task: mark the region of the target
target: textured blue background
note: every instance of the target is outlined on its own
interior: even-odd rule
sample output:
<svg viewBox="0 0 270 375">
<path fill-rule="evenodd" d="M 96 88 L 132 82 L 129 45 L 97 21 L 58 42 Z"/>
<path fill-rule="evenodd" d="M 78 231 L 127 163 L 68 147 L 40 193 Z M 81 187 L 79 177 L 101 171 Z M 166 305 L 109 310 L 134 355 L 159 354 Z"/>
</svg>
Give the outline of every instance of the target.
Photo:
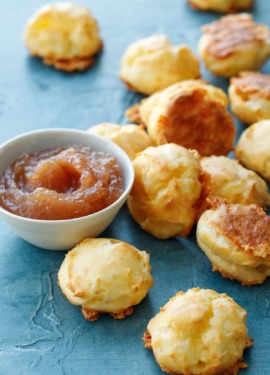
<svg viewBox="0 0 270 375">
<path fill-rule="evenodd" d="M 123 208 L 104 236 L 120 238 L 150 253 L 155 283 L 147 298 L 136 308 L 133 315 L 122 321 L 116 321 L 106 315 L 93 323 L 85 321 L 79 308 L 69 304 L 57 286 L 57 273 L 65 253 L 40 250 L 25 242 L 12 233 L 4 223 L 0 223 L 1 254 L 0 269 L 0 375 L 34 374 L 93 375 L 117 374 L 130 375 L 158 375 L 162 373 L 149 350 L 144 349 L 141 338 L 151 317 L 158 312 L 160 307 L 179 290 L 186 291 L 190 287 L 212 288 L 219 292 L 226 292 L 248 311 L 248 324 L 250 335 L 254 340 L 254 346 L 245 352 L 245 359 L 250 367 L 240 373 L 248 375 L 265 375 L 270 373 L 270 279 L 260 286 L 247 288 L 234 281 L 224 279 L 217 273 L 213 273 L 209 262 L 197 246 L 194 234 L 187 239 L 175 239 L 161 241 L 143 232 L 130 216 L 127 209 Z M 0 143 L 23 132 L 48 127 L 65 127 L 83 129 L 100 122 L 107 121 L 125 124 L 124 109 L 139 100 L 139 96 L 127 91 L 122 83 L 118 80 L 119 60 L 127 45 L 136 39 L 156 33 L 166 33 L 174 43 L 186 42 L 195 51 L 200 32 L 200 26 L 219 17 L 215 14 L 195 12 L 189 8 L 184 0 L 98 0 L 80 1 L 91 9 L 99 22 L 104 43 L 104 50 L 95 65 L 85 73 L 68 75 L 43 65 L 40 61 L 29 57 L 22 41 L 22 32 L 26 21 L 38 7 L 46 2 L 39 0 L 1 0 L 0 8 Z M 270 1 L 258 0 L 253 12 L 255 20 L 270 24 Z M 203 78 L 227 90 L 228 81 L 213 76 L 203 70 Z M 262 71 L 270 73 L 270 61 Z M 244 128 L 237 122 L 238 134 Z"/>
</svg>

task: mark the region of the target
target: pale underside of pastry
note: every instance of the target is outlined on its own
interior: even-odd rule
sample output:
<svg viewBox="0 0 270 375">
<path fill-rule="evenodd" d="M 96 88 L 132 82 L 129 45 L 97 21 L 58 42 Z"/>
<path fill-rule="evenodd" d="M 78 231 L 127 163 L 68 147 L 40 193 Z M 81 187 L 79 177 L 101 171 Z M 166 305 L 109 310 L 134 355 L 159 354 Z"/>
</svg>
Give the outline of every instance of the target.
<svg viewBox="0 0 270 375">
<path fill-rule="evenodd" d="M 242 133 L 237 145 L 236 144 L 235 153 L 236 157 L 245 167 L 254 171 L 259 174 L 268 181 L 270 181 L 270 120 L 265 120 L 256 123 L 252 125 Z"/>
</svg>

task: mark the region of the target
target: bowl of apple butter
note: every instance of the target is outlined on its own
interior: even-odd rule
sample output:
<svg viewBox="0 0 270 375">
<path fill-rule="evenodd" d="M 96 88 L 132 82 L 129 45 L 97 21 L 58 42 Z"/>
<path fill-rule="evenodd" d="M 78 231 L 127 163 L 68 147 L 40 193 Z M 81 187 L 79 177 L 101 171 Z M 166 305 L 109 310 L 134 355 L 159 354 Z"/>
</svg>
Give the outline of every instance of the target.
<svg viewBox="0 0 270 375">
<path fill-rule="evenodd" d="M 112 221 L 125 202 L 133 184 L 134 178 L 134 169 L 131 161 L 125 152 L 115 144 L 106 139 L 80 130 L 59 128 L 54 129 L 48 128 L 22 134 L 0 145 L 0 218 L 7 223 L 16 234 L 33 245 L 50 250 L 68 250 L 87 237 L 96 237 L 103 232 Z"/>
</svg>

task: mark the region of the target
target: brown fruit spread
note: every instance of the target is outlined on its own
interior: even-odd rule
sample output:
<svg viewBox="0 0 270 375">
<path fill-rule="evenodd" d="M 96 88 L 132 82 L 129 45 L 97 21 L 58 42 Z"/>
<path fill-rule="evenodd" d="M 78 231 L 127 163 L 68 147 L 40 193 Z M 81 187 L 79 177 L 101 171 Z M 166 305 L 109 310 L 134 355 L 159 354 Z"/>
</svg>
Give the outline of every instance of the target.
<svg viewBox="0 0 270 375">
<path fill-rule="evenodd" d="M 74 146 L 46 150 L 30 154 L 22 154 L 2 175 L 0 183 L 0 205 L 9 212 L 24 217 L 42 220 L 62 220 L 82 217 L 99 211 L 109 206 L 119 198 L 123 191 L 123 180 L 120 167 L 113 156 L 100 152 L 94 151 L 88 147 L 73 145 Z"/>
</svg>

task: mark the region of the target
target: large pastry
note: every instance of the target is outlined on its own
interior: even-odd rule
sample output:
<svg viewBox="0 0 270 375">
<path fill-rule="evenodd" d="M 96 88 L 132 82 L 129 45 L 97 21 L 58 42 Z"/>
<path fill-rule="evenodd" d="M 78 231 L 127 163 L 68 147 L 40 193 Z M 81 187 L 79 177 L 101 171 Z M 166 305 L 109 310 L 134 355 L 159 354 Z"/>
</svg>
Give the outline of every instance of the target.
<svg viewBox="0 0 270 375">
<path fill-rule="evenodd" d="M 52 4 L 48 4 L 42 7 L 31 17 L 27 23 L 24 34 L 25 43 L 31 55 L 36 56 L 41 58 L 45 64 L 51 65 L 58 69 L 63 70 L 68 72 L 85 70 L 93 64 L 95 60 L 95 55 L 102 49 L 102 42 L 100 37 L 98 24 L 87 8 L 75 4 L 64 2 L 59 2 Z"/>
<path fill-rule="evenodd" d="M 108 313 L 117 319 L 121 319 L 133 313 L 133 306 L 141 302 L 153 284 L 153 280 L 150 272 L 149 255 L 144 251 L 140 251 L 131 245 L 120 240 L 100 238 L 96 239 L 90 238 L 83 241 L 67 254 L 60 268 L 58 275 L 59 284 L 63 292 L 69 301 L 75 305 L 81 305 L 84 317 L 88 320 L 96 320 L 101 313 Z"/>
<path fill-rule="evenodd" d="M 191 375 L 236 375 L 239 369 L 248 367 L 242 360 L 244 349 L 252 345 L 246 325 L 246 311 L 231 298 L 224 294 L 219 294 L 212 290 L 195 288 L 189 290 L 185 293 L 179 292 L 165 305 L 155 317 L 150 320 L 144 338 L 146 348 L 152 349 L 156 360 L 162 370 L 171 374 L 180 375 L 186 374 Z"/>
<path fill-rule="evenodd" d="M 133 161 L 135 172 L 135 180 L 128 201 L 128 207 L 133 217 L 144 230 L 161 239 L 177 236 L 188 236 L 197 217 L 202 197 L 203 190 L 201 169 L 197 160 L 191 152 L 181 146 L 174 144 L 167 144 L 156 147 L 149 147 L 137 155 Z"/>
<path fill-rule="evenodd" d="M 197 227 L 197 239 L 199 247 L 202 249 L 211 262 L 214 271 L 218 271 L 225 277 L 238 280 L 244 285 L 261 284 L 270 274 L 270 217 L 265 213 L 263 209 L 255 205 L 246 206 L 242 205 L 233 205 L 221 203 L 210 210 L 205 211 L 199 219 Z"/>
<path fill-rule="evenodd" d="M 247 124 L 251 124 L 264 119 L 270 119 L 270 75 L 264 74 L 257 72 L 241 72 L 238 77 L 231 78 L 229 89 L 229 95 L 231 103 L 231 107 L 234 114 L 242 121 Z"/>
<path fill-rule="evenodd" d="M 265 120 L 256 123 L 252 125 L 247 129 L 243 132 L 235 149 L 235 154 L 238 159 L 245 167 L 254 171 L 258 173 L 267 180 L 270 181 L 270 120 Z"/>
<path fill-rule="evenodd" d="M 139 106 L 131 108 L 127 113 L 131 121 L 139 120 L 145 124 L 150 137 L 155 145 L 159 145 L 172 142 L 190 149 L 196 149 L 202 156 L 217 155 L 226 155 L 233 147 L 235 136 L 235 129 L 232 117 L 227 110 L 228 99 L 224 91 L 212 85 L 199 80 L 188 80 L 173 85 L 162 91 L 157 93 L 142 101 Z"/>
<path fill-rule="evenodd" d="M 227 202 L 232 203 L 248 205 L 251 204 L 256 204 L 266 209 L 270 201 L 266 182 L 256 173 L 243 167 L 238 161 L 222 156 L 201 157 L 200 163 L 203 171 L 209 175 L 209 187 L 208 189 L 210 197 L 219 197 L 224 198 Z"/>
<path fill-rule="evenodd" d="M 207 69 L 216 75 L 227 77 L 231 77 L 236 75 L 242 71 L 252 70 L 253 71 L 259 70 L 270 56 L 270 35 L 268 27 L 265 25 L 255 23 L 251 15 L 244 13 L 241 14 L 225 16 L 203 27 L 203 34 L 199 41 L 198 49 L 201 57 Z"/>
<path fill-rule="evenodd" d="M 184 44 L 177 46 L 172 45 L 168 38 L 164 35 L 155 35 L 138 40 L 129 45 L 121 60 L 121 65 L 120 78 L 126 83 L 127 87 L 134 91 L 149 95 L 165 88 L 179 81 L 190 79 L 195 79 L 200 77 L 200 68 L 199 61 L 195 56 L 189 47 Z"/>
</svg>

